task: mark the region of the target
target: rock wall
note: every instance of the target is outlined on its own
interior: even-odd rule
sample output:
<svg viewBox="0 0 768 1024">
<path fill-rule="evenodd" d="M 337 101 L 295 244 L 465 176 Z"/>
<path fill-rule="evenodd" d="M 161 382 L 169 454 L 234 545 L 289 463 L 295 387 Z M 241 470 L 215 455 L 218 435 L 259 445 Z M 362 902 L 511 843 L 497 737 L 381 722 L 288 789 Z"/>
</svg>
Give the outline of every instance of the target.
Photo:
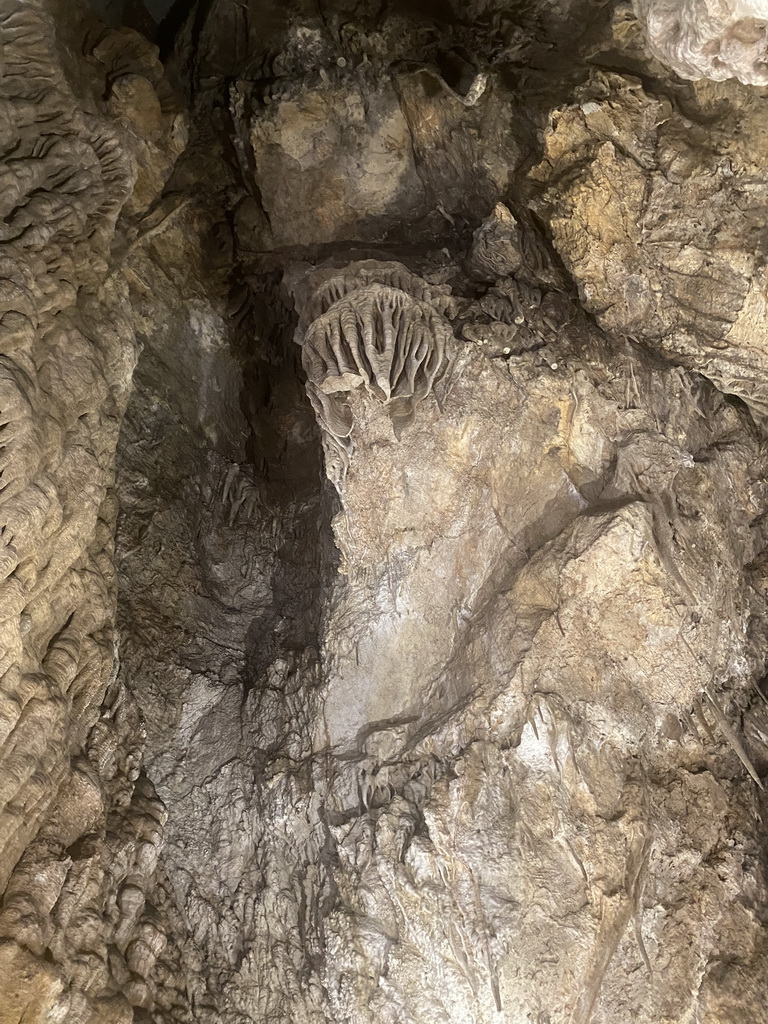
<svg viewBox="0 0 768 1024">
<path fill-rule="evenodd" d="M 752 873 L 745 849 L 723 861 L 715 833 L 726 835 L 741 805 L 741 831 L 756 809 L 753 783 L 741 767 L 728 779 L 706 760 L 710 742 L 733 737 L 734 707 L 752 703 L 749 677 L 762 658 L 747 636 L 751 602 L 734 606 L 732 584 L 756 554 L 749 512 L 740 530 L 732 516 L 739 490 L 760 505 L 764 457 L 757 437 L 728 462 L 710 458 L 740 418 L 708 385 L 675 368 L 652 367 L 636 349 L 605 353 L 578 336 L 579 311 L 573 306 L 548 364 L 537 351 L 493 358 L 473 344 L 449 358 L 444 380 L 420 401 L 409 424 L 399 427 L 389 396 L 378 394 L 356 375 L 308 377 L 345 401 L 352 412 L 351 445 L 335 529 L 343 565 L 325 635 L 324 694 L 313 741 L 316 752 L 332 750 L 337 761 L 320 782 L 335 854 L 329 883 L 339 896 L 324 924 L 326 1020 L 543 1020 L 724 1020 L 746 974 L 760 988 L 767 964 L 760 913 L 728 900 L 737 879 L 765 898 L 760 871 Z M 711 970 L 722 948 L 734 949 L 742 941 L 731 970 Z M 335 313 L 344 318 L 344 297 L 310 327 L 303 345 Z M 716 919 L 690 921 L 708 906 L 719 907 Z M 748 772 L 760 776 L 741 747 Z"/>
<path fill-rule="evenodd" d="M 0 1023 L 401 1024 L 762 1022 L 768 970 L 763 779 L 768 774 L 766 516 L 765 156 L 762 89 L 721 79 L 760 57 L 740 22 L 715 65 L 670 55 L 667 10 L 560 3 L 443 5 L 198 4 L 181 27 L 166 66 L 139 33 L 36 1 L 0 0 L 5 123 L 2 518 L 6 571 L 1 607 Z M 716 80 L 680 82 L 663 65 Z"/>
<path fill-rule="evenodd" d="M 160 78 L 158 57 L 141 37 L 95 28 L 77 38 L 88 58 L 77 59 L 44 3 L 7 1 L 0 12 L 4 65 L 2 81 L 3 185 L 2 430 L 2 627 L 0 713 L 2 724 L 0 848 L 0 1019 L 4 1021 L 131 1021 L 134 1008 L 153 1005 L 145 979 L 165 940 L 162 920 L 145 899 L 157 861 L 166 811 L 142 768 L 142 728 L 139 714 L 116 676 L 114 532 L 117 512 L 114 464 L 118 432 L 130 389 L 136 349 L 124 281 L 110 270 L 111 249 L 124 235 L 115 229 L 119 213 L 151 203 L 164 185 L 163 163 L 153 162 L 151 135 L 139 144 L 130 124 L 131 93 L 144 91 L 157 110 L 155 130 L 168 147 L 158 98 L 146 73 Z M 155 178 L 154 193 L 142 192 L 142 175 Z"/>
</svg>

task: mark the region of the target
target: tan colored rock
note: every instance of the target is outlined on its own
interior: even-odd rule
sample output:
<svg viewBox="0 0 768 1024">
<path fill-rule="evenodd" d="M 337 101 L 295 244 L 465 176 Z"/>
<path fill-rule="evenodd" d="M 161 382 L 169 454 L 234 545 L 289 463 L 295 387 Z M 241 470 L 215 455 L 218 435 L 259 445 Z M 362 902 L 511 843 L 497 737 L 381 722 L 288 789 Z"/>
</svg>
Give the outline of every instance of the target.
<svg viewBox="0 0 768 1024">
<path fill-rule="evenodd" d="M 682 1019 L 708 1004 L 695 995 L 700 962 L 715 955 L 704 919 L 664 920 L 662 891 L 691 885 L 690 862 L 704 901 L 723 905 L 744 861 L 720 878 L 704 866 L 706 846 L 690 813 L 683 830 L 670 801 L 678 786 L 696 803 L 684 765 L 690 754 L 678 725 L 695 714 L 723 737 L 732 735 L 715 691 L 724 678 L 717 666 L 750 659 L 730 646 L 743 629 L 745 606 L 724 623 L 721 597 L 749 544 L 711 495 L 720 470 L 695 461 L 705 441 L 690 379 L 677 371 L 640 370 L 650 405 L 643 411 L 629 399 L 639 367 L 622 358 L 602 368 L 565 352 L 557 369 L 537 370 L 533 356 L 495 363 L 469 347 L 453 356 L 444 378 L 396 436 L 383 398 L 349 383 L 347 397 L 352 413 L 349 462 L 334 526 L 343 561 L 323 644 L 328 658 L 314 748 L 337 759 L 334 781 L 320 783 L 341 865 L 332 874 L 341 900 L 325 924 L 327 950 L 323 976 L 333 1016 L 364 1021 L 430 1019 L 491 1021 L 512 1006 L 529 1015 L 586 1022 L 596 1014 L 630 1020 Z M 667 833 L 688 853 L 675 865 L 651 859 Z M 764 975 L 758 924 L 752 921 L 744 955 Z M 652 427 L 653 394 L 675 410 L 662 435 Z M 738 909 L 717 918 L 724 936 L 743 932 L 745 921 Z M 653 981 L 672 948 L 677 988 Z M 642 781 L 645 770 L 667 762 L 670 781 Z M 695 508 L 707 526 L 677 515 L 678 508 Z M 733 567 L 710 579 L 714 555 Z M 732 414 L 715 398 L 724 429 Z M 577 938 L 561 949 L 561 928 Z M 728 817 L 729 798 L 719 797 L 720 813 Z"/>
<path fill-rule="evenodd" d="M 68 1009 L 65 979 L 54 966 L 11 942 L 2 942 L 0 947 L 0 976 L 3 980 L 3 999 L 0 1005 L 0 1021 L 4 1024 L 20 1024 L 25 1020 L 39 1024 L 49 1021 L 65 1021 Z"/>
<path fill-rule="evenodd" d="M 636 78 L 598 73 L 583 92 L 581 101 L 556 113 L 545 135 L 545 156 L 531 174 L 541 183 L 566 181 L 548 190 L 538 207 L 549 219 L 556 248 L 576 281 L 585 304 L 608 331 L 636 338 L 708 376 L 718 387 L 743 399 L 762 416 L 768 408 L 765 383 L 768 342 L 760 313 L 765 276 L 754 243 L 761 219 L 752 202 L 766 189 L 759 177 L 750 184 L 750 202 L 743 203 L 741 180 L 735 169 L 755 160 L 754 149 L 745 143 L 754 118 L 756 145 L 763 139 L 761 104 L 745 101 L 742 123 L 724 143 L 729 156 L 724 158 L 714 138 L 670 108 L 666 101 L 647 95 Z M 701 88 L 702 111 L 713 109 L 716 103 L 739 103 L 738 86 Z"/>
<path fill-rule="evenodd" d="M 114 720 L 120 685 L 115 686 L 114 453 L 136 355 L 135 340 L 126 316 L 126 290 L 107 274 L 117 220 L 136 184 L 134 153 L 125 143 L 133 130 L 164 146 L 167 127 L 152 83 L 135 75 L 116 90 L 123 104 L 110 110 L 115 119 L 136 115 L 131 130 L 96 111 L 86 94 L 94 71 L 68 54 L 44 3 L 7 1 L 0 12 L 5 60 L 2 91 L 5 311 L 0 323 L 4 367 L 0 389 L 3 420 L 0 513 L 4 573 L 0 589 L 0 893 L 0 927 L 3 963 L 0 967 L 0 1020 L 74 1023 L 103 1017 L 130 1022 L 131 1008 L 116 993 L 109 952 L 118 922 L 110 917 L 109 904 L 128 871 L 141 871 L 142 894 L 149 888 L 158 857 L 145 850 L 159 845 L 163 820 L 150 783 L 139 780 L 138 720 L 125 711 Z M 141 815 L 154 815 L 152 828 L 128 818 L 118 840 L 123 807 L 142 806 Z M 174 161 L 169 153 L 148 201 L 158 195 Z M 141 45 L 126 61 L 126 73 L 147 55 Z M 137 39 L 117 33 L 118 42 L 129 45 Z"/>
<path fill-rule="evenodd" d="M 363 93 L 359 84 L 341 77 L 314 90 L 302 89 L 295 94 L 267 96 L 270 102 L 262 114 L 248 122 L 248 141 L 257 170 L 257 178 L 274 245 L 306 244 L 369 237 L 377 224 L 397 210 L 397 216 L 415 214 L 423 208 L 423 189 L 414 165 L 408 128 L 392 85 L 385 80 Z M 242 90 L 233 94 L 236 113 L 241 114 L 248 95 Z"/>
<path fill-rule="evenodd" d="M 213 3 L 184 27 L 173 63 L 192 104 L 193 133 L 181 164 L 186 122 L 152 45 L 130 30 L 53 28 L 42 1 L 0 0 L 8 96 L 2 111 L 5 274 L 2 405 L 6 415 L 0 588 L 0 1021 L 72 1024 L 403 1024 L 490 1024 L 514 1018 L 557 1024 L 761 1021 L 767 972 L 760 786 L 768 775 L 768 720 L 757 692 L 766 669 L 766 441 L 754 417 L 765 408 L 761 240 L 765 118 L 759 95 L 734 83 L 681 86 L 641 54 L 637 22 L 621 7 L 608 40 L 595 5 L 542 3 L 519 25 L 509 5 L 450 6 L 442 18 L 413 5 L 369 14 L 330 6 Z"/>
</svg>

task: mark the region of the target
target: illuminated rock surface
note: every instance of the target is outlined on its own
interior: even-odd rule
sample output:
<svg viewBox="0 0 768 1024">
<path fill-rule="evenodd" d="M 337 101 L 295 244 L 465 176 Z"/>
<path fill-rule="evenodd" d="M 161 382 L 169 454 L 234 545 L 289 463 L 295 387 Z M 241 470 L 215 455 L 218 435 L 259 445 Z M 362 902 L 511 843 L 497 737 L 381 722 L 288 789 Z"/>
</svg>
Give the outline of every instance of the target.
<svg viewBox="0 0 768 1024">
<path fill-rule="evenodd" d="M 0 1024 L 728 1024 L 768 1022 L 764 792 L 767 774 L 768 362 L 765 260 L 768 120 L 757 35 L 760 12 L 742 5 L 685 4 L 686 50 L 671 45 L 672 5 L 571 3 L 436 5 L 213 2 L 171 12 L 154 45 L 127 24 L 153 26 L 137 4 L 121 29 L 63 0 L 0 0 L 2 119 L 0 620 Z"/>
</svg>

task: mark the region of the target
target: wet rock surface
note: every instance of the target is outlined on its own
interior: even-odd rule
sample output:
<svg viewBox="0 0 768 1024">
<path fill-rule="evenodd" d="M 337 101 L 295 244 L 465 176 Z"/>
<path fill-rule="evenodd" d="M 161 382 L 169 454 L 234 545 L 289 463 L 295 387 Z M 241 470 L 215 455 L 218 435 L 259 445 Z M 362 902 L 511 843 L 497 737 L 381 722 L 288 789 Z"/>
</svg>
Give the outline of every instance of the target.
<svg viewBox="0 0 768 1024">
<path fill-rule="evenodd" d="M 432 5 L 203 3 L 171 12 L 154 45 L 136 31 L 40 1 L 0 0 L 3 41 L 3 232 L 0 708 L 0 1024 L 255 1024 L 536 1021 L 540 1024 L 733 1024 L 764 1021 L 768 968 L 763 780 L 768 774 L 766 511 L 765 140 L 758 25 L 733 27 L 727 5 L 689 4 L 687 51 L 669 46 L 673 4 Z M 695 56 L 719 31 L 719 65 Z"/>
</svg>

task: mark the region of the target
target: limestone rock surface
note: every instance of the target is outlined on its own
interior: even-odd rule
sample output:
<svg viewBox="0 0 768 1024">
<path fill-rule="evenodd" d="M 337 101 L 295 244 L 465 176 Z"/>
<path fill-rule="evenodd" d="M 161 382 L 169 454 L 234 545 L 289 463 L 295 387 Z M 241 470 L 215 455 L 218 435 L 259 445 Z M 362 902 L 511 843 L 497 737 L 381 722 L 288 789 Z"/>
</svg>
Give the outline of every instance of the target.
<svg viewBox="0 0 768 1024">
<path fill-rule="evenodd" d="M 573 102 L 551 113 L 541 161 L 531 174 L 543 186 L 535 206 L 547 219 L 555 246 L 578 287 L 585 306 L 608 331 L 636 339 L 711 378 L 724 392 L 739 396 L 761 417 L 765 415 L 768 341 L 764 312 L 766 287 L 760 240 L 764 228 L 765 150 L 764 103 L 761 91 L 730 84 L 702 83 L 691 88 L 682 104 L 665 87 L 645 86 L 635 74 L 596 71 L 581 85 Z"/>
<path fill-rule="evenodd" d="M 761 11 L 753 5 L 580 2 L 410 4 L 266 2 L 176 4 L 157 42 L 54 0 L 0 0 L 3 304 L 0 326 L 0 1024 L 766 1024 L 768 967 L 765 788 L 768 771 L 768 488 L 765 215 L 768 185 Z"/>
<path fill-rule="evenodd" d="M 635 7 L 645 27 L 651 51 L 668 66 L 684 78 L 697 80 L 703 78 L 719 81 L 734 78 L 745 84 L 768 85 L 768 4 L 763 0 L 636 0 Z"/>
<path fill-rule="evenodd" d="M 0 716 L 2 736 L 0 780 L 0 1020 L 13 1024 L 19 1021 L 131 1021 L 132 1006 L 151 1008 L 154 996 L 146 980 L 165 941 L 163 924 L 146 898 L 157 860 L 166 811 L 141 767 L 143 731 L 139 714 L 116 677 L 114 530 L 116 521 L 115 448 L 137 353 L 124 288 L 109 272 L 119 213 L 128 206 L 141 176 L 127 132 L 96 99 L 104 91 L 107 46 L 111 47 L 109 65 L 143 69 L 150 46 L 137 35 L 101 32 L 101 41 L 85 38 L 83 45 L 92 56 L 77 68 L 44 3 L 7 1 L 0 12 L 4 65 L 2 81 L 3 193 L 2 277 L 2 488 L 0 498 L 3 579 L 0 598 Z M 164 186 L 163 164 L 154 168 L 154 199 Z M 148 79 L 135 75 L 130 82 L 144 82 L 158 104 Z M 111 86 L 116 96 L 128 72 Z M 132 109 L 126 93 L 122 111 Z"/>
</svg>

